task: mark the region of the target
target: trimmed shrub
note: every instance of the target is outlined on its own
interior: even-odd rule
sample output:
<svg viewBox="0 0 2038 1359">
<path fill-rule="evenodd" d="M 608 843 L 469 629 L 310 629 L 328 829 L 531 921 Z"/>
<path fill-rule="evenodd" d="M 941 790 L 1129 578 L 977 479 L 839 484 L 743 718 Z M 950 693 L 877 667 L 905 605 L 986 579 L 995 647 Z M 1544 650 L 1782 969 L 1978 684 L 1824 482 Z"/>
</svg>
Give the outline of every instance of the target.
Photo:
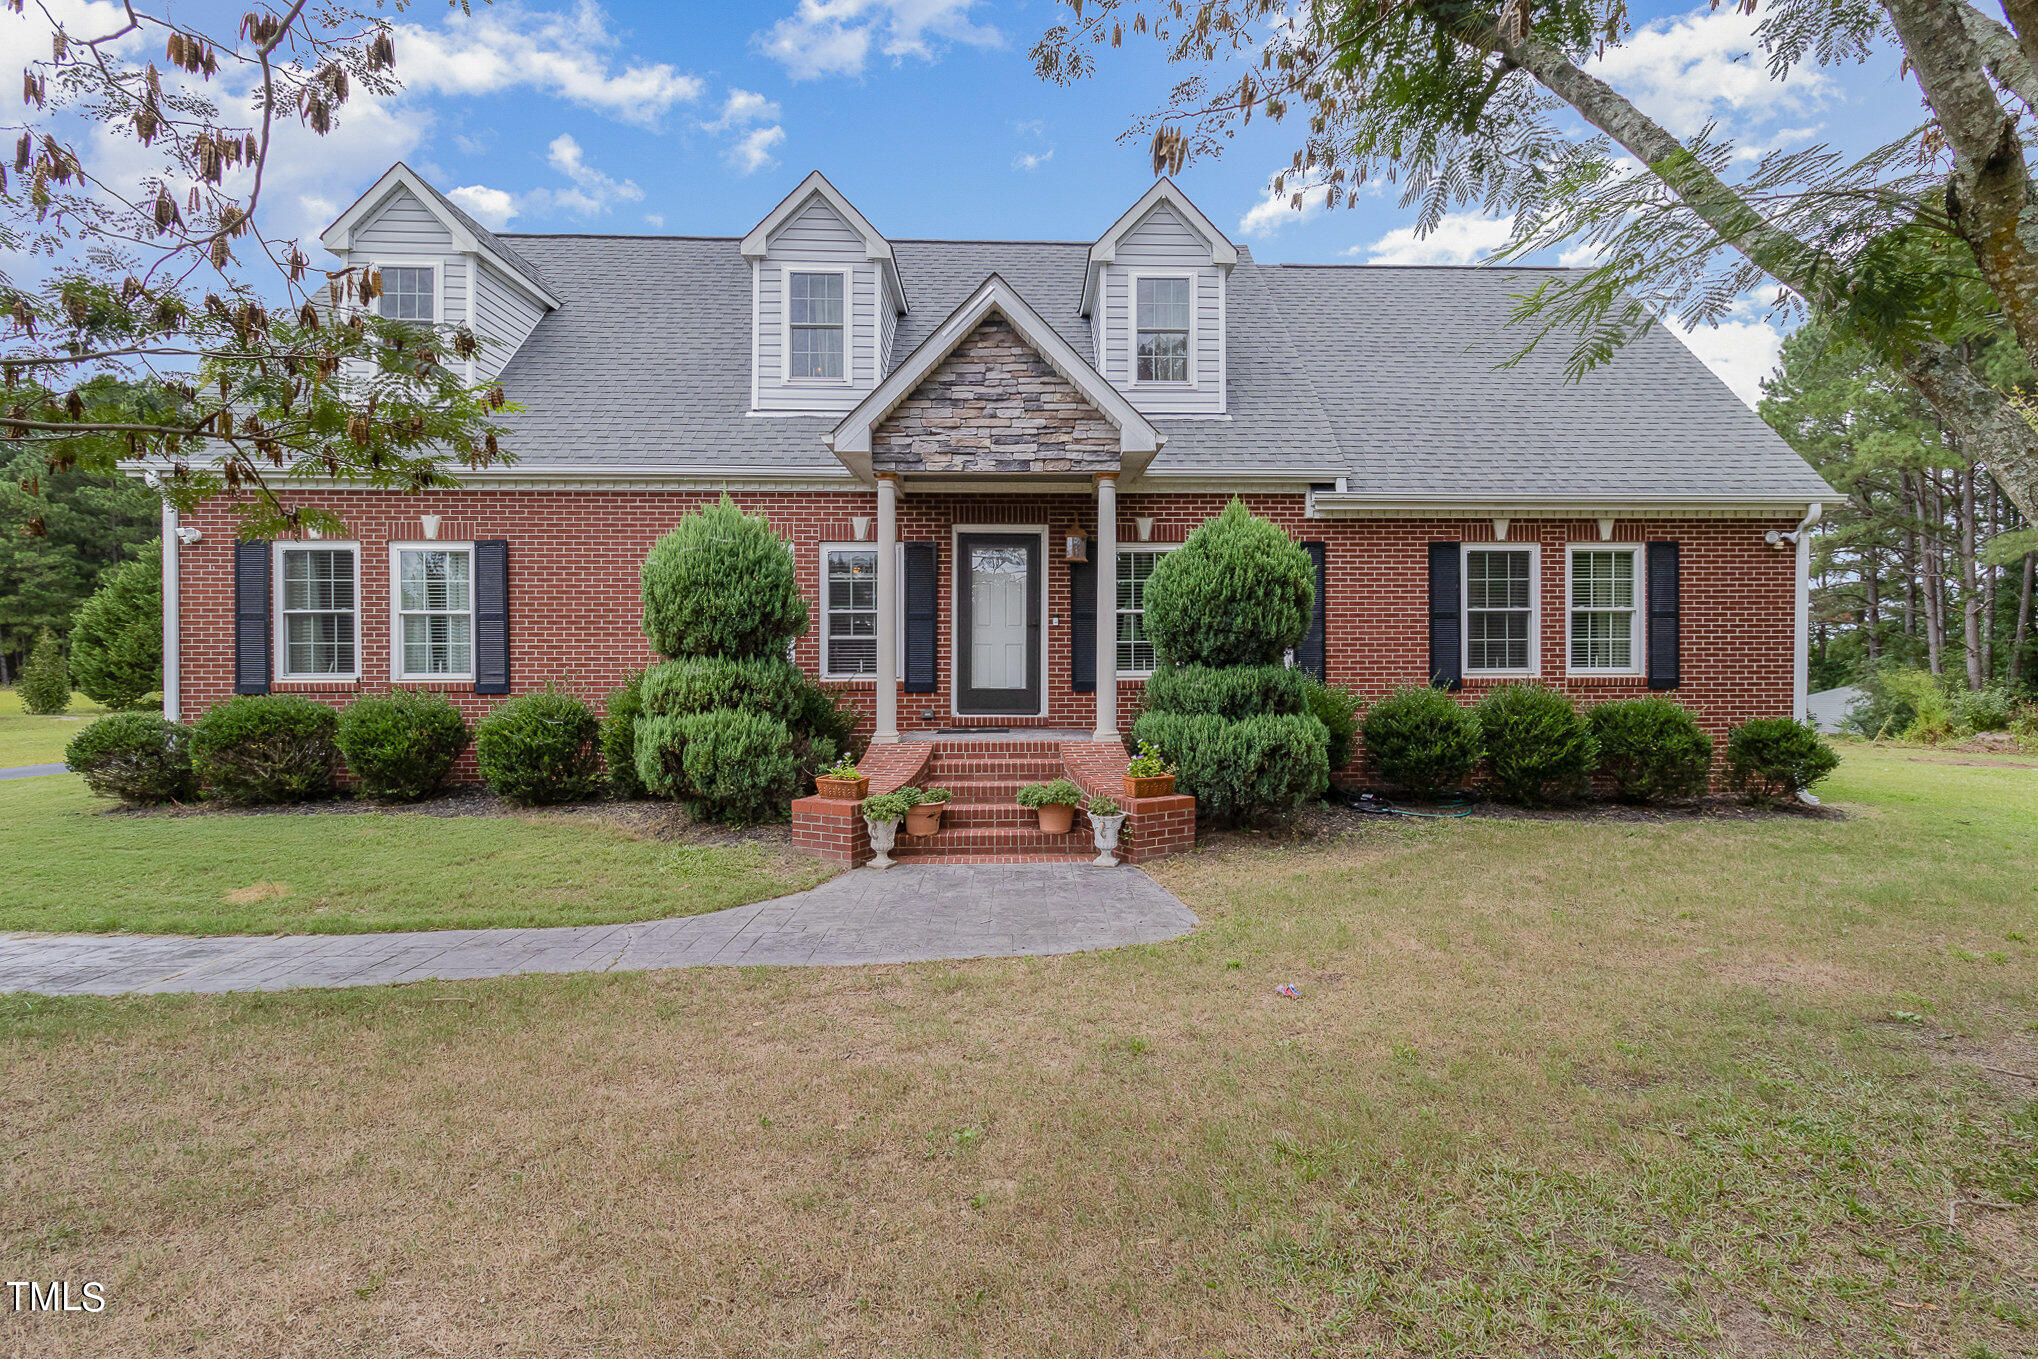
<svg viewBox="0 0 2038 1359">
<path fill-rule="evenodd" d="M 1144 627 L 1162 666 L 1203 665 L 1217 667 L 1278 665 L 1307 632 L 1314 603 L 1314 568 L 1307 554 L 1274 523 L 1251 515 L 1243 501 L 1234 499 L 1221 515 L 1197 528 L 1180 547 L 1161 556 L 1144 588 Z"/>
<path fill-rule="evenodd" d="M 1210 714 L 1142 713 L 1134 725 L 1134 739 L 1158 745 L 1177 766 L 1177 789 L 1196 797 L 1198 816 L 1220 824 L 1260 821 L 1287 817 L 1305 803 L 1320 797 L 1327 787 L 1329 734 L 1320 720 L 1305 714 L 1262 714 L 1233 722 Z"/>
<path fill-rule="evenodd" d="M 1307 710 L 1326 726 L 1329 736 L 1327 756 L 1329 768 L 1333 773 L 1351 764 L 1358 724 L 1358 700 L 1355 694 L 1309 677 L 1306 688 Z"/>
<path fill-rule="evenodd" d="M 1301 714 L 1309 711 L 1310 675 L 1281 665 L 1241 666 L 1219 669 L 1197 664 L 1157 668 L 1145 682 L 1142 711 L 1216 715 L 1231 721 L 1262 714 Z"/>
<path fill-rule="evenodd" d="M 1365 752 L 1372 765 L 1387 782 L 1421 798 L 1462 785 L 1483 755 L 1481 724 L 1471 711 L 1438 689 L 1414 687 L 1402 689 L 1370 708 L 1360 726 Z"/>
<path fill-rule="evenodd" d="M 459 709 L 441 694 L 401 690 L 390 695 L 362 697 L 347 707 L 339 716 L 334 741 L 363 791 L 373 797 L 409 801 L 427 797 L 442 787 L 453 764 L 469 743 L 470 735 Z"/>
<path fill-rule="evenodd" d="M 791 640 L 806 630 L 807 606 L 800 594 L 792 554 L 763 516 L 746 516 L 726 494 L 719 503 L 688 515 L 654 545 L 642 568 L 643 629 L 659 654 L 674 659 L 702 656 L 734 658 L 783 656 Z"/>
<path fill-rule="evenodd" d="M 197 795 L 197 779 L 191 757 L 189 729 L 150 713 L 122 713 L 100 719 L 76 734 L 66 748 L 66 766 L 80 775 L 93 792 L 136 805 L 191 800 Z"/>
<path fill-rule="evenodd" d="M 295 694 L 239 695 L 212 706 L 192 727 L 191 750 L 199 778 L 229 800 L 258 803 L 282 803 L 330 795 L 339 755 L 334 742 L 338 718 L 332 708 Z"/>
<path fill-rule="evenodd" d="M 1697 797 L 1706 792 L 1711 766 L 1713 743 L 1685 708 L 1664 697 L 1647 697 L 1600 704 L 1586 714 L 1598 749 L 1598 772 L 1612 783 L 1618 798 L 1631 802 Z"/>
<path fill-rule="evenodd" d="M 743 708 L 771 715 L 783 724 L 797 720 L 807 704 L 809 683 L 796 666 L 781 655 L 743 659 L 692 657 L 652 666 L 644 675 L 640 691 L 643 713 L 660 716 L 683 716 L 724 708 Z"/>
<path fill-rule="evenodd" d="M 599 723 L 585 703 L 569 693 L 550 689 L 518 696 L 493 708 L 475 727 L 475 745 L 480 776 L 491 790 L 515 803 L 541 805 L 592 799 L 600 790 Z"/>
<path fill-rule="evenodd" d="M 853 756 L 856 744 L 855 731 L 864 718 L 862 712 L 851 702 L 852 686 L 817 684 L 802 677 L 803 685 L 797 729 L 809 732 L 817 751 L 824 741 L 835 750 L 825 758 L 831 761 L 837 753 Z"/>
<path fill-rule="evenodd" d="M 72 691 L 70 674 L 59 639 L 45 626 L 22 671 L 19 683 L 19 696 L 24 711 L 36 715 L 56 715 L 67 711 Z"/>
<path fill-rule="evenodd" d="M 1729 787 L 1757 801 L 1779 801 L 1794 796 L 1829 775 L 1839 764 L 1839 757 L 1811 724 L 1782 718 L 1753 720 L 1729 730 L 1726 760 L 1726 780 Z"/>
<path fill-rule="evenodd" d="M 96 591 L 78 609 L 71 635 L 71 670 L 78 688 L 98 703 L 119 710 L 153 706 L 151 699 L 162 687 L 162 646 L 161 545 L 152 541 L 133 560 L 106 573 Z"/>
<path fill-rule="evenodd" d="M 1488 692 L 1472 709 L 1479 722 L 1488 773 L 1503 798 L 1535 805 L 1555 796 L 1572 796 L 1584 788 L 1597 761 L 1597 748 L 1588 721 L 1563 694 L 1536 684 L 1508 684 Z"/>
<path fill-rule="evenodd" d="M 617 798 L 636 799 L 645 796 L 646 790 L 636 768 L 635 746 L 636 742 L 635 723 L 643 709 L 642 686 L 647 672 L 641 670 L 632 674 L 608 696 L 601 721 L 601 747 L 610 789 Z"/>
<path fill-rule="evenodd" d="M 694 818 L 739 821 L 767 820 L 783 816 L 803 776 L 802 759 L 794 735 L 783 722 L 767 714 L 740 709 L 723 708 L 680 716 L 645 714 L 637 723 L 637 766 L 640 779 L 651 792 L 681 801 Z"/>
</svg>

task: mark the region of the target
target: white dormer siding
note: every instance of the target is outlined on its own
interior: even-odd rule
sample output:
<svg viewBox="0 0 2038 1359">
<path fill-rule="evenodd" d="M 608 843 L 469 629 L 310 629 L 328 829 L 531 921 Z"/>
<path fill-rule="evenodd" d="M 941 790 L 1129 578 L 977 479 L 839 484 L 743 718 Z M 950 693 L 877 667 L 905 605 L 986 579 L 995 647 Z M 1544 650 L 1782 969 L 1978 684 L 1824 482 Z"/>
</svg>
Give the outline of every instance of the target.
<svg viewBox="0 0 2038 1359">
<path fill-rule="evenodd" d="M 1113 261 L 1102 266 L 1098 287 L 1096 338 L 1099 371 L 1145 415 L 1220 415 L 1226 410 L 1226 271 L 1213 261 L 1213 244 L 1166 201 L 1158 202 L 1116 240 Z M 1135 300 L 1140 279 L 1185 280 L 1190 292 L 1187 380 L 1141 380 L 1137 365 Z"/>
<path fill-rule="evenodd" d="M 879 265 L 870 259 L 865 239 L 829 204 L 817 195 L 768 237 L 765 257 L 753 262 L 756 309 L 755 405 L 757 409 L 838 414 L 847 412 L 881 377 L 879 312 L 892 310 L 878 305 L 882 283 Z M 788 304 L 793 274 L 839 274 L 843 280 L 843 373 L 839 378 L 789 376 L 787 355 L 792 341 Z"/>
<path fill-rule="evenodd" d="M 483 339 L 482 349 L 473 362 L 477 379 L 497 376 L 545 314 L 544 308 L 519 285 L 484 260 L 472 260 L 468 266 L 474 271 L 473 318 L 469 323 L 475 334 Z"/>
<path fill-rule="evenodd" d="M 441 315 L 435 319 L 454 324 L 468 322 L 470 283 L 467 261 L 459 254 L 449 228 L 414 195 L 404 189 L 396 189 L 375 212 L 355 229 L 346 262 L 356 267 L 423 266 L 434 268 Z"/>
</svg>

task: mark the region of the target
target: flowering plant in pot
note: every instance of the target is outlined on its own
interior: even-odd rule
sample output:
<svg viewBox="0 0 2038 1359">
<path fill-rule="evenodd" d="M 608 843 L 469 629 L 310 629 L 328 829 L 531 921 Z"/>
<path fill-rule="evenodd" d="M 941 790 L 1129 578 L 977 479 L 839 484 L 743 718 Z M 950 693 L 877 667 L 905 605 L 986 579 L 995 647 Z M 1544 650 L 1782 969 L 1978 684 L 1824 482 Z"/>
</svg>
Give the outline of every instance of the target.
<svg viewBox="0 0 2038 1359">
<path fill-rule="evenodd" d="M 917 790 L 902 789 L 897 791 L 863 799 L 861 810 L 875 855 L 869 867 L 881 869 L 891 867 L 894 861 L 890 857 L 900 823 L 912 809 L 918 796 Z"/>
<path fill-rule="evenodd" d="M 904 829 L 909 835 L 920 836 L 931 835 L 939 831 L 944 807 L 954 796 L 950 790 L 939 788 L 918 789 L 909 787 L 898 790 L 904 794 L 911 794 L 917 800 L 907 814 Z"/>
<path fill-rule="evenodd" d="M 1083 793 L 1079 786 L 1066 777 L 1049 782 L 1026 785 L 1018 790 L 1016 798 L 1019 805 L 1036 811 L 1039 829 L 1051 834 L 1066 833 L 1071 828 L 1076 807 L 1083 802 Z"/>
<path fill-rule="evenodd" d="M 1175 770 L 1166 760 L 1159 746 L 1149 741 L 1140 741 L 1138 755 L 1129 761 L 1124 779 L 1124 791 L 1128 798 L 1165 796 L 1174 792 Z"/>
<path fill-rule="evenodd" d="M 1117 862 L 1116 853 L 1126 815 L 1117 802 L 1106 795 L 1099 794 L 1090 798 L 1085 806 L 1093 831 L 1093 841 L 1100 854 L 1093 862 L 1096 866 L 1115 866 Z"/>
<path fill-rule="evenodd" d="M 861 774 L 853 758 L 845 755 L 833 764 L 819 771 L 816 776 L 816 790 L 818 795 L 825 798 L 860 801 L 868 794 L 869 780 Z"/>
</svg>

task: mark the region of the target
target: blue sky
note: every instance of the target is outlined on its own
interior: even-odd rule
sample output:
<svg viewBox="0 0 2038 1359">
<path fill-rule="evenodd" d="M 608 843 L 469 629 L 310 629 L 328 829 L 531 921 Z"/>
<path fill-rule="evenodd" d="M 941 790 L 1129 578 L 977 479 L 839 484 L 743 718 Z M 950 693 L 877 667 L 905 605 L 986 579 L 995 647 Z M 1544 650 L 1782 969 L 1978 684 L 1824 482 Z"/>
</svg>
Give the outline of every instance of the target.
<svg viewBox="0 0 2038 1359">
<path fill-rule="evenodd" d="M 397 71 L 407 89 L 393 100 L 349 102 L 333 137 L 305 145 L 275 183 L 272 224 L 314 233 L 394 159 L 405 159 L 490 224 L 509 230 L 741 235 L 810 169 L 822 169 L 887 235 L 1091 239 L 1151 181 L 1144 139 L 1119 139 L 1132 118 L 1158 104 L 1174 77 L 1143 40 L 1101 55 L 1098 77 L 1068 89 L 1034 76 L 1027 49 L 1064 11 L 1045 0 L 755 0 L 747 4 L 663 4 L 634 0 L 505 0 L 467 16 L 423 0 L 400 16 Z M 1915 122 L 1919 101 L 1890 61 L 1771 80 L 1747 54 L 1752 21 L 1730 10 L 1639 5 L 1634 15 L 1647 31 L 1608 59 L 1608 78 L 1681 134 L 1716 119 L 1750 147 L 1800 146 L 1826 140 L 1865 150 Z M 1296 214 L 1266 199 L 1267 175 L 1287 162 L 1295 141 L 1283 128 L 1258 120 L 1220 159 L 1192 164 L 1179 180 L 1206 213 L 1264 260 L 1471 263 L 1504 238 L 1504 226 L 1464 213 L 1417 241 L 1391 187 L 1350 210 Z M 1753 300 L 1725 327 L 1686 338 L 1747 400 L 1779 337 Z M 33 19 L 0 18 L 0 71 L 16 53 L 48 48 Z M 231 32 L 242 6 L 183 0 L 176 13 Z M 113 8 L 103 0 L 52 3 L 77 32 Z"/>
</svg>

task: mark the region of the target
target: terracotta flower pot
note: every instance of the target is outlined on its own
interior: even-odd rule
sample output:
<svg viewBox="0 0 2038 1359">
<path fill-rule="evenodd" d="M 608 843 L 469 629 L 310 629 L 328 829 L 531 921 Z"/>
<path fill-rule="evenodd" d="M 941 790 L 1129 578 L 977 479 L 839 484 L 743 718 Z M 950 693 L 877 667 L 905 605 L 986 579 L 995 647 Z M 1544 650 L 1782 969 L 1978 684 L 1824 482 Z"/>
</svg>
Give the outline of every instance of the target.
<svg viewBox="0 0 2038 1359">
<path fill-rule="evenodd" d="M 925 836 L 935 834 L 940 828 L 944 803 L 930 802 L 915 805 L 908 813 L 905 819 L 904 829 L 907 834 L 915 836 Z"/>
<path fill-rule="evenodd" d="M 869 779 L 865 776 L 849 779 L 821 775 L 816 777 L 816 792 L 819 797 L 860 802 L 868 795 Z"/>
<path fill-rule="evenodd" d="M 1128 774 L 1123 778 L 1124 791 L 1127 798 L 1147 798 L 1165 796 L 1173 794 L 1176 774 L 1170 773 L 1156 776 L 1136 777 Z"/>
<path fill-rule="evenodd" d="M 1039 829 L 1045 833 L 1058 834 L 1069 832 L 1072 826 L 1075 808 L 1072 804 L 1055 803 L 1040 806 L 1037 811 Z"/>
</svg>

